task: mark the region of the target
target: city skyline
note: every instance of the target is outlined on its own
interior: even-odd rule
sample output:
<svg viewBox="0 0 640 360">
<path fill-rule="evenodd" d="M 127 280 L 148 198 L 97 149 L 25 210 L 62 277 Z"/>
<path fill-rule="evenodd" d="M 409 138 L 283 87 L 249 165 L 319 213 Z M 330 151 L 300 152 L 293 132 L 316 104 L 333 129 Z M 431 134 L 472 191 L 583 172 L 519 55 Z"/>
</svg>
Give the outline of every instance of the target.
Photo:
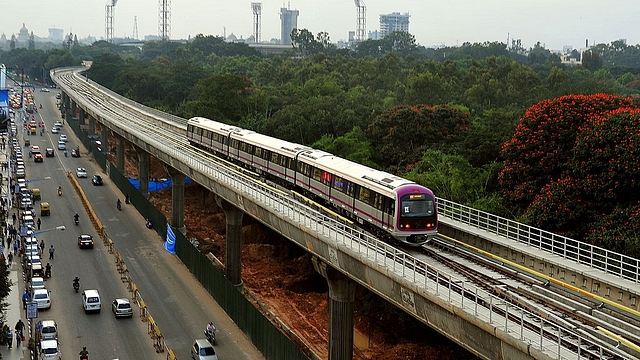
<svg viewBox="0 0 640 360">
<path fill-rule="evenodd" d="M 605 5 L 597 0 L 567 0 L 560 2 L 541 0 L 531 4 L 501 0 L 488 0 L 480 3 L 457 0 L 429 3 L 416 0 L 401 0 L 391 3 L 381 0 L 364 0 L 366 7 L 366 32 L 380 30 L 380 15 L 396 12 L 410 14 L 409 32 L 415 36 L 418 43 L 424 46 L 455 46 L 467 42 L 505 42 L 509 39 L 521 39 L 524 47 L 529 48 L 539 41 L 549 49 L 560 50 L 566 45 L 582 49 L 586 43 L 608 43 L 620 39 L 626 39 L 629 45 L 640 43 L 640 25 L 636 20 L 640 14 L 640 9 L 633 0 L 612 0 Z M 62 28 L 65 35 L 71 33 L 81 38 L 92 36 L 99 40 L 105 38 L 105 0 L 68 0 L 63 2 L 64 12 L 60 10 L 61 2 L 43 2 L 39 0 L 22 0 L 20 8 L 29 10 L 15 12 L 3 20 L 0 30 L 9 40 L 12 34 L 17 35 L 23 23 L 29 31 L 42 38 L 48 37 L 48 28 Z M 238 38 L 245 39 L 252 35 L 252 21 L 251 1 L 215 2 L 200 0 L 174 0 L 171 4 L 171 39 L 186 39 L 199 34 L 220 36 L 233 34 Z M 299 11 L 298 28 L 307 29 L 313 33 L 328 32 L 332 42 L 348 39 L 350 31 L 356 31 L 357 10 L 353 0 L 295 1 L 282 2 L 266 0 L 262 2 L 261 41 L 280 39 L 280 8 L 284 6 Z M 115 19 L 113 37 L 118 38 L 132 37 L 136 15 L 139 38 L 158 35 L 158 0 L 120 0 L 114 8 Z"/>
</svg>

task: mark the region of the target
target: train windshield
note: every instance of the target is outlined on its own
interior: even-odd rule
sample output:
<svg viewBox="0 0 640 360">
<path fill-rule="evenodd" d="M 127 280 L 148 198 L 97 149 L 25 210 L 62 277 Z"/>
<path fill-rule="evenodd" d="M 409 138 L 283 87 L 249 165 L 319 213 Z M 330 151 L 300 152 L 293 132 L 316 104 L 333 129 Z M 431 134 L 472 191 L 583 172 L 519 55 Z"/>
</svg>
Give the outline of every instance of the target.
<svg viewBox="0 0 640 360">
<path fill-rule="evenodd" d="M 435 206 L 433 198 L 427 194 L 409 194 L 401 197 L 401 208 L 401 217 L 405 218 L 409 218 L 426 217 L 434 216 L 435 212 Z"/>
</svg>

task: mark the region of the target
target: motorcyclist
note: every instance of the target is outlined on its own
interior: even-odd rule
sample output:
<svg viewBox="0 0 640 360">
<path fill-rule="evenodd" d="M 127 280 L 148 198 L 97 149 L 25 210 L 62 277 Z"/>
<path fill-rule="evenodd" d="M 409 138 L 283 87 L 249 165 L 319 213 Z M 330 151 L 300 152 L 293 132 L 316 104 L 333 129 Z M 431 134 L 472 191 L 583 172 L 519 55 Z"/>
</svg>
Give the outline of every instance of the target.
<svg viewBox="0 0 640 360">
<path fill-rule="evenodd" d="M 88 355 L 89 353 L 86 349 L 86 347 L 83 347 L 82 351 L 79 352 L 80 358 L 80 360 L 87 359 L 88 359 Z"/>
<path fill-rule="evenodd" d="M 73 280 L 73 288 L 76 289 L 76 293 L 78 288 L 79 290 L 79 278 L 76 276 Z"/>
<path fill-rule="evenodd" d="M 51 267 L 50 263 L 47 263 L 46 267 L 45 268 L 45 276 L 47 277 L 51 277 Z"/>
<path fill-rule="evenodd" d="M 57 191 L 58 189 L 58 193 L 61 197 L 62 193 L 62 187 L 60 186 L 58 186 L 58 187 Z"/>
<path fill-rule="evenodd" d="M 119 198 L 117 201 L 117 208 L 120 209 L 121 209 L 121 202 Z"/>
<path fill-rule="evenodd" d="M 77 223 L 79 222 L 79 216 L 77 212 L 74 216 L 74 220 L 76 224 Z"/>
<path fill-rule="evenodd" d="M 207 324 L 206 331 L 209 333 L 213 333 L 216 329 L 212 322 L 210 322 Z"/>
</svg>

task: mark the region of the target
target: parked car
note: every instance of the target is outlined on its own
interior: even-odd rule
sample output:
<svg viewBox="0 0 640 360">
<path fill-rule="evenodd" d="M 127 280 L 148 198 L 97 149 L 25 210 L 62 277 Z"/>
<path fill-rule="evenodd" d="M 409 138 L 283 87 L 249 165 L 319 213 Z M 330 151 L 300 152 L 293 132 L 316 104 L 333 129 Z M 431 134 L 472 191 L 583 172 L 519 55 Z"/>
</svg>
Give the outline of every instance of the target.
<svg viewBox="0 0 640 360">
<path fill-rule="evenodd" d="M 51 303 L 50 292 L 45 288 L 41 289 L 36 289 L 33 291 L 32 300 L 36 302 L 37 304 L 37 308 L 40 309 L 50 309 L 51 305 Z"/>
<path fill-rule="evenodd" d="M 51 129 L 51 133 L 56 134 L 58 134 L 60 130 L 57 126 L 55 126 Z"/>
<path fill-rule="evenodd" d="M 41 340 L 40 345 L 40 359 L 49 360 L 57 360 L 61 359 L 60 351 L 57 340 L 53 339 L 54 340 Z"/>
<path fill-rule="evenodd" d="M 85 168 L 77 168 L 76 173 L 77 177 L 80 178 L 87 178 L 87 173 Z"/>
<path fill-rule="evenodd" d="M 133 313 L 131 305 L 129 300 L 125 298 L 117 298 L 119 299 L 115 299 L 112 303 L 112 310 L 116 318 L 121 317 L 132 317 Z"/>
<path fill-rule="evenodd" d="M 29 286 L 32 293 L 34 291 L 32 290 L 40 289 L 44 289 L 45 287 L 45 283 L 44 278 L 40 277 L 32 277 Z"/>
<path fill-rule="evenodd" d="M 92 178 L 92 183 L 94 186 L 98 186 L 103 185 L 103 181 L 102 177 L 98 175 L 94 175 Z"/>
<path fill-rule="evenodd" d="M 54 124 L 54 127 L 58 127 L 59 128 L 63 127 L 63 123 L 62 122 L 58 120 L 58 122 L 57 120 Z"/>
</svg>

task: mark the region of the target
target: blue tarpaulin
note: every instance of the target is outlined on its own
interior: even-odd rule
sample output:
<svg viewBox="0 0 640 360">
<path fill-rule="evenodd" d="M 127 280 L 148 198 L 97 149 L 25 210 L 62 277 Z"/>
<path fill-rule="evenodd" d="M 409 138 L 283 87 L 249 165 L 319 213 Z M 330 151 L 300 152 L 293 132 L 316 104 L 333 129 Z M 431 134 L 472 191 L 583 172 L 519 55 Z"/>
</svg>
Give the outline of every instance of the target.
<svg viewBox="0 0 640 360">
<path fill-rule="evenodd" d="M 159 181 L 148 181 L 148 192 L 156 192 L 172 186 L 172 181 L 171 178 Z M 139 190 L 139 179 L 128 178 L 129 182 L 137 189 Z M 187 183 L 193 181 L 189 177 L 185 177 L 184 183 Z"/>
</svg>

